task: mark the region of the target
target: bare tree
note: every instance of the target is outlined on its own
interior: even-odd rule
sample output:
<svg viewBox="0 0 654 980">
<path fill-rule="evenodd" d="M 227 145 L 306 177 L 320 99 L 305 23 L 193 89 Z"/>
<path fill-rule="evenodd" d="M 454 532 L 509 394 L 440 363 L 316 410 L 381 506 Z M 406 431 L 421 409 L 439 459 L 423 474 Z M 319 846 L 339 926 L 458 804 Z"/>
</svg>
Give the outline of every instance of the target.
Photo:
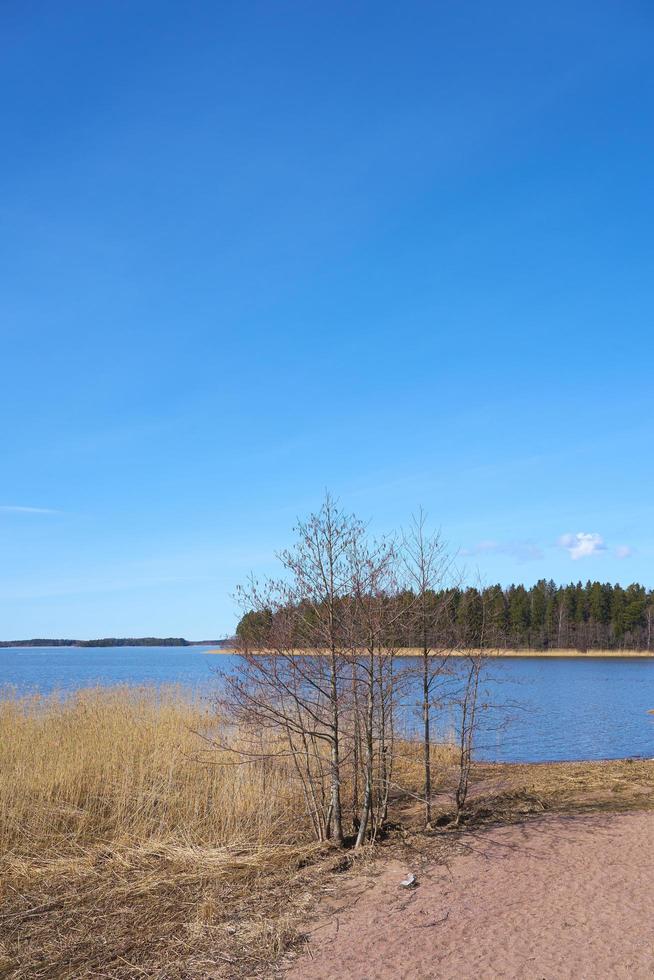
<svg viewBox="0 0 654 980">
<path fill-rule="evenodd" d="M 355 518 L 344 514 L 327 493 L 320 513 L 311 516 L 307 522 L 297 524 L 298 542 L 294 550 L 285 550 L 280 556 L 285 569 L 291 573 L 296 584 L 295 603 L 304 613 L 301 617 L 301 636 L 311 644 L 312 649 L 324 649 L 328 657 L 328 698 L 330 714 L 330 815 L 334 839 L 343 843 L 343 832 L 341 798 L 340 752 L 341 734 L 340 730 L 341 680 L 343 664 L 347 657 L 347 634 L 343 620 L 351 578 L 351 556 L 364 532 L 363 524 Z"/>
<path fill-rule="evenodd" d="M 479 584 L 475 594 L 476 608 L 466 618 L 466 624 L 459 639 L 462 652 L 457 692 L 453 699 L 459 714 L 457 746 L 457 770 L 458 776 L 454 794 L 455 808 L 455 823 L 459 823 L 467 800 L 477 735 L 479 729 L 480 711 L 487 706 L 479 701 L 482 693 L 481 684 L 489 655 L 488 640 L 492 635 L 491 612 L 488 608 L 488 592 Z"/>
<path fill-rule="evenodd" d="M 457 745 L 457 766 L 458 778 L 455 790 L 455 823 L 459 823 L 467 800 L 475 739 L 478 724 L 479 690 L 484 661 L 481 651 L 472 651 L 465 655 L 458 706 L 460 712 Z"/>
<path fill-rule="evenodd" d="M 259 614 L 260 631 L 245 641 L 236 673 L 227 677 L 225 702 L 232 716 L 247 727 L 254 722 L 285 734 L 288 749 L 305 790 L 305 799 L 317 837 L 344 843 L 341 790 L 344 705 L 348 698 L 351 659 L 350 596 L 352 584 L 352 556 L 365 530 L 360 520 L 345 514 L 328 494 L 320 510 L 296 526 L 296 546 L 279 554 L 285 577 L 260 587 L 253 581 L 239 591 L 241 602 L 249 610 Z"/>
<path fill-rule="evenodd" d="M 401 615 L 396 599 L 396 550 L 393 542 L 385 540 L 371 543 L 358 538 L 351 552 L 352 587 L 351 626 L 352 671 L 356 679 L 354 736 L 360 747 L 357 756 L 363 787 L 363 793 L 357 823 L 356 847 L 360 847 L 370 835 L 375 837 L 386 818 L 393 750 L 394 679 L 393 670 L 394 649 L 393 628 Z"/>
<path fill-rule="evenodd" d="M 295 545 L 279 554 L 283 575 L 260 585 L 253 579 L 239 593 L 247 614 L 239 631 L 241 647 L 238 667 L 226 675 L 222 702 L 223 714 L 234 722 L 238 745 L 233 748 L 248 760 L 283 759 L 302 787 L 307 818 L 317 839 L 342 844 L 352 829 L 357 848 L 376 838 L 387 820 L 395 757 L 396 714 L 401 710 L 398 695 L 404 684 L 415 684 L 416 673 L 405 667 L 395 670 L 397 647 L 407 642 L 420 648 L 419 684 L 422 724 L 425 820 L 431 822 L 433 712 L 446 695 L 437 682 L 446 677 L 449 697 L 460 713 L 456 806 L 459 817 L 467 797 L 479 707 L 479 689 L 486 629 L 482 594 L 472 588 L 463 593 L 456 617 L 449 606 L 456 590 L 443 587 L 453 567 L 438 534 L 429 534 L 421 511 L 398 542 L 392 539 L 372 540 L 358 518 L 346 514 L 327 496 L 319 511 L 297 525 Z M 457 686 L 445 666 L 456 642 L 466 649 Z M 474 635 L 458 636 L 457 618 L 462 608 L 466 631 L 474 624 Z"/>
<path fill-rule="evenodd" d="M 421 660 L 420 667 L 425 822 L 428 826 L 432 821 L 431 729 L 434 689 L 445 668 L 452 640 L 447 624 L 447 615 L 452 593 L 444 588 L 446 579 L 452 568 L 452 562 L 438 532 L 429 534 L 426 525 L 426 516 L 422 509 L 411 518 L 408 530 L 402 534 L 401 558 L 410 594 L 405 615 L 405 628 L 409 646 L 418 646 Z"/>
</svg>

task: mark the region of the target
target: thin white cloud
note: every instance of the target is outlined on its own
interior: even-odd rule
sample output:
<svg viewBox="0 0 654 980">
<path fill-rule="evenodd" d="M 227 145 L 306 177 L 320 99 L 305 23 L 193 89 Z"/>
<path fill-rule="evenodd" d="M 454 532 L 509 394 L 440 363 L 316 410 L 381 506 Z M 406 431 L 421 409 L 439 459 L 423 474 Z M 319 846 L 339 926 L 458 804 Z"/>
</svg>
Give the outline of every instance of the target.
<svg viewBox="0 0 654 980">
<path fill-rule="evenodd" d="M 55 514 L 60 512 L 54 509 L 48 508 L 37 507 L 17 505 L 0 505 L 0 512 L 7 513 L 41 514 Z"/>
<path fill-rule="evenodd" d="M 463 549 L 460 553 L 464 556 L 477 556 L 487 554 L 504 555 L 522 561 L 538 560 L 543 558 L 543 551 L 531 541 L 515 541 L 501 542 L 493 540 L 482 540 L 472 547 Z"/>
<path fill-rule="evenodd" d="M 605 552 L 607 548 L 601 535 L 595 532 L 590 533 L 586 532 L 578 532 L 574 534 L 568 533 L 561 536 L 558 541 L 558 545 L 569 553 L 570 557 L 575 561 L 585 557 L 591 557 Z"/>
<path fill-rule="evenodd" d="M 627 545 L 620 545 L 615 548 L 615 554 L 618 559 L 626 559 L 632 556 L 634 552 L 633 548 Z"/>
</svg>

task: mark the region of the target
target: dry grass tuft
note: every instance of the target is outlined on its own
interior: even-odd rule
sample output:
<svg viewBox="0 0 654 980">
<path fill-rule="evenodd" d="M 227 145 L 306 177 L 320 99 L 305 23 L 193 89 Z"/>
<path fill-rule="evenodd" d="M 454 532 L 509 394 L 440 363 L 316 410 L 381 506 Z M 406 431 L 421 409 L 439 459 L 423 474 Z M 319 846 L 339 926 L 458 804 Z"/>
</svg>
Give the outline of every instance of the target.
<svg viewBox="0 0 654 980">
<path fill-rule="evenodd" d="M 649 809 L 654 807 L 654 761 L 643 759 L 609 761 L 518 764 L 501 764 L 479 763 L 473 767 L 468 801 L 460 823 L 467 827 L 512 822 L 549 811 L 572 814 L 576 813 Z M 454 826 L 450 789 L 455 776 L 443 767 L 439 798 L 434 806 L 435 826 L 447 829 Z M 415 814 L 408 812 L 409 820 Z"/>
<path fill-rule="evenodd" d="M 654 761 L 646 759 L 623 759 L 598 762 L 579 762 L 479 767 L 481 778 L 499 778 L 510 782 L 514 789 L 535 795 L 546 802 L 548 809 L 566 812 L 578 812 L 607 810 L 648 809 L 654 806 Z"/>
<path fill-rule="evenodd" d="M 234 765 L 234 756 L 208 748 L 203 738 L 221 734 L 210 707 L 175 688 L 159 690 L 126 688 L 82 691 L 65 698 L 35 698 L 0 701 L 0 974 L 19 978 L 159 976 L 169 978 L 252 975 L 258 964 L 274 960 L 293 934 L 294 909 L 302 912 L 302 898 L 289 902 L 289 883 L 302 873 L 301 866 L 321 853 L 308 839 L 300 793 L 283 760 Z"/>
</svg>

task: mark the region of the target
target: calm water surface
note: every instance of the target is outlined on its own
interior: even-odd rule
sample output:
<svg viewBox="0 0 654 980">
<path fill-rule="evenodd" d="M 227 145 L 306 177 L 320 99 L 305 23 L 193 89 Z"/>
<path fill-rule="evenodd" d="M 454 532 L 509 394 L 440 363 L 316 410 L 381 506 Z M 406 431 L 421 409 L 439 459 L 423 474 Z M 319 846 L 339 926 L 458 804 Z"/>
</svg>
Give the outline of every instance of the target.
<svg viewBox="0 0 654 980">
<path fill-rule="evenodd" d="M 588 657 L 583 659 L 563 658 L 550 660 L 522 658 L 493 662 L 484 685 L 483 700 L 492 706 L 481 713 L 482 723 L 477 753 L 480 758 L 501 761 L 536 761 L 617 758 L 628 756 L 654 757 L 654 716 L 647 713 L 654 708 L 654 657 L 610 660 Z M 234 658 L 228 656 L 207 656 L 206 648 L 125 647 L 117 648 L 0 648 L 0 687 L 8 686 L 20 693 L 63 691 L 94 685 L 180 683 L 200 689 L 219 685 L 216 669 L 229 670 Z M 442 717 L 440 734 L 447 736 L 457 722 L 453 715 Z M 406 726 L 411 728 L 416 713 L 408 697 L 405 709 Z"/>
<path fill-rule="evenodd" d="M 180 683 L 197 687 L 209 683 L 214 679 L 217 662 L 232 658 L 205 655 L 209 647 L 92 647 L 86 648 L 70 647 L 38 648 L 0 648 L 0 686 L 13 686 L 20 692 L 38 691 L 44 693 L 56 690 L 68 691 L 95 685 Z"/>
</svg>

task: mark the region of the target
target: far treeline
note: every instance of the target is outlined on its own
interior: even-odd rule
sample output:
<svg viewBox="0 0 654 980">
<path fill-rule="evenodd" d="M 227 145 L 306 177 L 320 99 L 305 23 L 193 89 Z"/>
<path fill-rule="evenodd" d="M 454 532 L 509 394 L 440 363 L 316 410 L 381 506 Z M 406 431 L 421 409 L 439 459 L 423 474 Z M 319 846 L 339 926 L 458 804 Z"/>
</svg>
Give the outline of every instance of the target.
<svg viewBox="0 0 654 980">
<path fill-rule="evenodd" d="M 128 646 L 185 647 L 199 645 L 210 645 L 220 646 L 224 644 L 225 640 L 189 641 L 183 638 L 170 637 L 166 638 L 149 637 L 141 638 L 111 638 L 106 638 L 87 640 L 53 638 L 45 639 L 39 638 L 24 640 L 0 641 L 0 648 L 15 647 L 121 647 Z"/>
<path fill-rule="evenodd" d="M 462 638 L 477 638 L 484 622 L 486 645 L 504 649 L 529 649 L 546 651 L 550 649 L 601 650 L 651 650 L 654 638 L 654 591 L 637 584 L 626 586 L 595 581 L 558 586 L 551 580 L 541 579 L 531 589 L 519 584 L 504 588 L 498 584 L 483 588 L 457 586 L 428 592 L 426 600 L 433 608 L 431 646 L 445 648 L 466 645 Z M 266 610 L 248 611 L 241 619 L 236 630 L 239 641 L 251 645 L 264 635 L 269 614 Z M 394 638 L 399 647 L 420 647 L 425 639 L 409 629 Z M 408 588 L 400 596 L 408 608 L 415 604 L 416 593 Z"/>
</svg>

